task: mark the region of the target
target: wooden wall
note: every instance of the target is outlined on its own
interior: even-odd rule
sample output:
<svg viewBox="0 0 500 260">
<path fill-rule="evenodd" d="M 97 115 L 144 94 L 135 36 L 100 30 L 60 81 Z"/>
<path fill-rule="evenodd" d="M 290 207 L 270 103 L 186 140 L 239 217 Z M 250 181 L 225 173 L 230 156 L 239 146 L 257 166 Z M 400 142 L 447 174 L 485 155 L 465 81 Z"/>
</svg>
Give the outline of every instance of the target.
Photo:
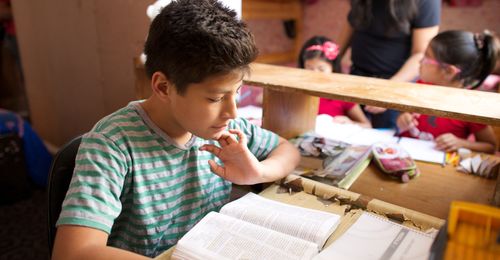
<svg viewBox="0 0 500 260">
<path fill-rule="evenodd" d="M 47 0 L 41 1 L 13 0 L 13 8 L 25 78 L 26 89 L 30 107 L 30 112 L 33 126 L 43 138 L 56 145 L 61 145 L 73 137 L 89 130 L 95 122 L 105 115 L 125 105 L 134 98 L 134 90 L 133 57 L 141 53 L 149 24 L 149 20 L 146 15 L 146 7 L 155 0 Z"/>
</svg>

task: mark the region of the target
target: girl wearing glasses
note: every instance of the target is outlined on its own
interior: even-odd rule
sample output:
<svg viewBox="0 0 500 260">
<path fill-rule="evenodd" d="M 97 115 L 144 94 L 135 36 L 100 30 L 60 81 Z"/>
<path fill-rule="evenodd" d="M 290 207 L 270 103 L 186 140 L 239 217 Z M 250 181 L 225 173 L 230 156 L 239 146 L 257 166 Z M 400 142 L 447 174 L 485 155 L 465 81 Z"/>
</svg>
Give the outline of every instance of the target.
<svg viewBox="0 0 500 260">
<path fill-rule="evenodd" d="M 463 31 L 444 31 L 433 38 L 430 43 L 420 64 L 420 83 L 470 89 L 478 88 L 484 80 L 494 69 L 498 53 L 498 40 L 487 31 L 479 34 Z M 467 148 L 476 152 L 494 153 L 497 143 L 494 133 L 491 126 L 452 119 L 408 113 L 401 113 L 397 120 L 397 125 L 401 135 L 411 137 L 435 141 L 437 149 L 445 151 L 454 151 L 460 148 Z M 475 141 L 467 139 L 473 133 Z"/>
</svg>

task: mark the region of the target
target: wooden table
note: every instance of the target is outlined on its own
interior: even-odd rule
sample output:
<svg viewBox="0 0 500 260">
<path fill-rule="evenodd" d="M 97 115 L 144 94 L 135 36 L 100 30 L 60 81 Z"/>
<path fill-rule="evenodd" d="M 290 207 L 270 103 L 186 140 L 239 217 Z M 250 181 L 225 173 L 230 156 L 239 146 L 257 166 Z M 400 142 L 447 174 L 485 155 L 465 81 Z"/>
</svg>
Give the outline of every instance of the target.
<svg viewBox="0 0 500 260">
<path fill-rule="evenodd" d="M 454 200 L 460 200 L 484 204 L 488 204 L 492 201 L 495 190 L 496 180 L 487 179 L 459 172 L 449 165 L 443 168 L 439 165 L 435 164 L 420 162 L 416 163 L 421 172 L 421 175 L 407 183 L 402 183 L 398 180 L 392 179 L 380 171 L 373 162 L 369 166 L 348 190 L 414 210 L 440 218 L 446 219 L 448 215 L 450 202 Z"/>
</svg>

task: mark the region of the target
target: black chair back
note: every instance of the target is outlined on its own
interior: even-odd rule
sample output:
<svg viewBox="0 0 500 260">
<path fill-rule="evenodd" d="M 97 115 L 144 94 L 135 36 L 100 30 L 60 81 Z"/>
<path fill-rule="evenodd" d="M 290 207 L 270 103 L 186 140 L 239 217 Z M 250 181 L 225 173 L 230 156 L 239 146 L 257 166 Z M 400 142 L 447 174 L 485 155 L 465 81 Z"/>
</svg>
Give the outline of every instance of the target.
<svg viewBox="0 0 500 260">
<path fill-rule="evenodd" d="M 49 254 L 51 255 L 56 232 L 56 228 L 55 225 L 61 211 L 62 203 L 66 195 L 73 173 L 75 165 L 75 161 L 78 149 L 81 142 L 81 135 L 69 142 L 62 148 L 57 153 L 53 160 L 48 181 L 48 236 Z"/>
</svg>

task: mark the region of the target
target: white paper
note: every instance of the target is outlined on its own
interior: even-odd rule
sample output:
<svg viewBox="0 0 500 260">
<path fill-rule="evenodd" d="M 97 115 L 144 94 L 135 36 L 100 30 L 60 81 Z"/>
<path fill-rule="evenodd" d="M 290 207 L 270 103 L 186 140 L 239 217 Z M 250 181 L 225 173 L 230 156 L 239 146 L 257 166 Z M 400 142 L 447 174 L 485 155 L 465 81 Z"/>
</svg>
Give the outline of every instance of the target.
<svg viewBox="0 0 500 260">
<path fill-rule="evenodd" d="M 409 228 L 382 218 L 366 212 L 363 212 L 361 216 L 345 233 L 319 254 L 313 259 L 348 259 L 353 260 L 357 259 L 361 260 L 380 259 L 428 259 L 429 252 L 436 233 L 428 234 L 418 231 Z"/>
<path fill-rule="evenodd" d="M 318 253 L 317 245 L 311 242 L 303 240 L 246 222 L 221 214 L 215 212 L 211 212 L 206 216 L 179 241 L 172 255 L 172 259 L 236 259 L 310 259 Z"/>
<path fill-rule="evenodd" d="M 415 160 L 430 162 L 441 164 L 444 162 L 445 156 L 445 152 L 435 149 L 435 141 L 428 141 L 411 138 L 403 137 L 399 141 L 399 145 L 408 152 L 411 157 Z"/>
<path fill-rule="evenodd" d="M 363 128 L 355 124 L 341 124 L 333 122 L 333 119 L 330 115 L 322 114 L 317 116 L 315 128 L 315 132 L 324 137 L 334 140 L 342 141 L 350 144 L 359 145 L 371 145 L 380 142 L 394 142 L 394 138 L 395 130 L 389 129 L 371 129 Z"/>
<path fill-rule="evenodd" d="M 221 214 L 229 215 L 239 219 L 283 233 L 309 241 L 316 243 L 320 250 L 328 238 L 338 225 L 340 219 L 339 215 L 334 214 L 322 211 L 304 208 L 277 202 L 262 197 L 252 193 L 249 193 L 241 198 L 225 205 L 221 210 Z"/>
</svg>

